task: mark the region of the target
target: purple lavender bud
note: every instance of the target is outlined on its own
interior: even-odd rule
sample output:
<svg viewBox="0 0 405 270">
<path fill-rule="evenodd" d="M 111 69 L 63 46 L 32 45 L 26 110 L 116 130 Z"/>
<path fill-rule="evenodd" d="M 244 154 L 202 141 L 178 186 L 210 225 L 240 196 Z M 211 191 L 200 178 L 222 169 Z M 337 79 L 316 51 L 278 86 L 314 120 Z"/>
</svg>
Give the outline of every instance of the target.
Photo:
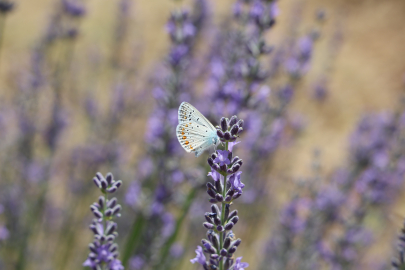
<svg viewBox="0 0 405 270">
<path fill-rule="evenodd" d="M 101 188 L 101 184 L 99 180 L 98 180 L 96 176 L 95 178 L 94 176 L 93 181 L 98 188 Z"/>
<path fill-rule="evenodd" d="M 117 191 L 117 187 L 113 186 L 107 189 L 108 194 L 109 193 L 115 193 L 113 192 Z"/>
<path fill-rule="evenodd" d="M 224 249 L 221 249 L 220 253 L 222 256 L 226 256 L 228 252 L 227 251 L 227 250 L 223 248 Z"/>
<path fill-rule="evenodd" d="M 100 172 L 97 172 L 96 175 L 97 179 L 100 181 L 105 178 L 103 176 Z"/>
<path fill-rule="evenodd" d="M 219 247 L 219 239 L 217 234 L 213 232 L 210 236 L 211 236 L 210 239 L 211 242 L 216 249 L 220 248 Z"/>
<path fill-rule="evenodd" d="M 240 127 L 238 131 L 238 134 L 240 134 L 243 130 L 244 129 Z"/>
<path fill-rule="evenodd" d="M 89 227 L 93 232 L 94 234 L 98 234 L 98 232 L 96 226 L 93 224 L 92 223 Z"/>
<path fill-rule="evenodd" d="M 209 196 L 215 199 L 217 194 L 213 189 L 209 188 L 207 188 L 207 192 Z"/>
<path fill-rule="evenodd" d="M 229 254 L 232 254 L 236 252 L 237 247 L 233 246 L 229 248 L 228 251 Z"/>
<path fill-rule="evenodd" d="M 105 200 L 104 196 L 100 196 L 98 202 L 100 208 L 103 209 L 105 204 Z"/>
<path fill-rule="evenodd" d="M 237 161 L 237 165 L 238 163 L 241 167 L 243 165 L 243 161 L 244 160 L 240 159 Z"/>
<path fill-rule="evenodd" d="M 217 228 L 218 231 L 220 232 L 224 231 L 224 227 L 222 225 L 218 225 Z"/>
<path fill-rule="evenodd" d="M 228 219 L 226 220 L 229 220 L 237 216 L 238 212 L 237 210 L 233 210 L 229 215 Z"/>
<path fill-rule="evenodd" d="M 115 237 L 115 235 L 111 234 L 106 237 L 106 241 L 110 242 L 114 241 Z"/>
<path fill-rule="evenodd" d="M 221 181 L 215 181 L 215 186 L 217 193 L 222 193 L 223 189 L 222 191 L 222 186 L 220 182 Z"/>
<path fill-rule="evenodd" d="M 216 260 L 220 257 L 219 256 L 218 254 L 211 254 L 210 257 L 211 259 Z"/>
<path fill-rule="evenodd" d="M 237 156 L 236 156 L 232 159 L 231 164 L 233 164 L 239 160 L 240 158 Z"/>
<path fill-rule="evenodd" d="M 232 168 L 228 168 L 227 171 L 228 174 L 232 174 L 233 173 Z"/>
<path fill-rule="evenodd" d="M 214 213 L 218 216 L 220 216 L 220 211 L 217 205 L 216 204 L 212 204 L 214 205 L 211 205 L 211 209 L 213 213 Z"/>
<path fill-rule="evenodd" d="M 112 254 L 114 252 L 118 249 L 118 245 L 115 243 L 111 245 L 109 249 L 109 250 Z"/>
<path fill-rule="evenodd" d="M 227 170 L 227 166 L 228 165 L 224 164 L 220 166 L 220 170 L 226 172 Z"/>
<path fill-rule="evenodd" d="M 105 189 L 108 187 L 108 183 L 107 182 L 104 178 L 100 180 L 101 185 L 102 189 L 106 190 Z"/>
<path fill-rule="evenodd" d="M 224 138 L 224 134 L 223 131 L 218 129 L 217 132 L 218 137 L 220 138 Z"/>
<path fill-rule="evenodd" d="M 213 192 L 216 192 L 216 189 L 212 183 L 209 182 L 206 184 L 207 188 L 207 189 L 211 189 L 215 191 Z"/>
<path fill-rule="evenodd" d="M 242 194 L 242 190 L 240 193 L 236 193 L 233 197 L 234 200 L 238 199 Z"/>
<path fill-rule="evenodd" d="M 235 190 L 231 188 L 227 191 L 226 195 L 229 196 L 233 197 L 232 196 L 234 195 L 235 191 Z"/>
<path fill-rule="evenodd" d="M 240 168 L 240 164 L 236 163 L 238 164 L 233 165 L 232 168 L 232 173 L 236 173 Z"/>
<path fill-rule="evenodd" d="M 212 167 L 213 169 L 217 171 L 221 171 L 221 170 L 220 166 L 216 163 L 214 163 Z"/>
<path fill-rule="evenodd" d="M 121 209 L 121 205 L 118 205 L 116 206 L 112 209 L 113 213 L 113 215 L 115 215 L 119 213 Z"/>
<path fill-rule="evenodd" d="M 240 217 L 236 216 L 232 218 L 231 217 L 230 221 L 235 224 L 238 222 L 239 218 Z"/>
<path fill-rule="evenodd" d="M 97 206 L 93 204 L 90 206 L 90 210 L 94 213 L 95 211 L 99 211 L 99 210 L 98 206 Z"/>
<path fill-rule="evenodd" d="M 113 176 L 111 172 L 110 172 L 108 173 L 107 173 L 106 177 L 105 177 L 108 184 L 111 185 L 113 182 Z"/>
<path fill-rule="evenodd" d="M 97 255 L 94 253 L 90 253 L 88 257 L 93 261 L 97 258 Z"/>
<path fill-rule="evenodd" d="M 237 125 L 233 125 L 231 129 L 231 135 L 235 136 L 236 135 L 237 135 L 239 130 L 239 126 Z"/>
<path fill-rule="evenodd" d="M 231 243 L 231 239 L 228 237 L 226 237 L 223 245 L 224 248 L 227 249 L 229 248 Z"/>
<path fill-rule="evenodd" d="M 228 130 L 228 126 L 227 119 L 223 117 L 220 119 L 220 123 L 222 131 L 225 132 Z"/>
<path fill-rule="evenodd" d="M 209 166 L 212 167 L 214 163 L 212 158 L 208 158 L 207 161 Z"/>
<path fill-rule="evenodd" d="M 216 227 L 214 225 L 207 222 L 204 222 L 203 225 L 205 228 L 209 229 L 213 229 Z"/>
<path fill-rule="evenodd" d="M 229 222 L 225 225 L 224 229 L 225 227 L 225 230 L 231 230 L 233 228 L 234 224 L 233 222 Z"/>
<path fill-rule="evenodd" d="M 100 211 L 96 210 L 94 211 L 93 212 L 94 216 L 98 218 L 102 218 L 103 216 L 103 215 Z"/>
<path fill-rule="evenodd" d="M 106 216 L 109 217 L 113 214 L 113 213 L 112 209 L 107 209 L 105 213 Z"/>
<path fill-rule="evenodd" d="M 107 208 L 113 208 L 117 203 L 117 199 L 115 198 L 113 198 L 109 200 L 108 199 Z"/>
<path fill-rule="evenodd" d="M 244 120 L 240 119 L 237 124 L 240 128 L 242 128 L 244 124 Z"/>
<path fill-rule="evenodd" d="M 224 220 L 227 220 L 229 216 L 230 206 L 229 204 L 226 204 L 225 207 Z"/>
<path fill-rule="evenodd" d="M 226 131 L 224 134 L 224 139 L 226 140 L 230 140 L 231 139 L 231 135 L 229 131 Z"/>
<path fill-rule="evenodd" d="M 230 202 L 232 200 L 232 196 L 227 195 L 225 198 L 225 202 Z"/>
<path fill-rule="evenodd" d="M 217 153 L 214 152 L 211 156 L 211 157 L 214 161 L 218 156 Z"/>
<path fill-rule="evenodd" d="M 234 115 L 234 117 L 233 115 L 229 121 L 229 125 L 230 127 L 234 126 L 237 122 L 238 121 L 237 116 Z"/>
<path fill-rule="evenodd" d="M 209 253 L 213 254 L 217 253 L 217 251 L 212 245 L 210 242 L 204 239 L 202 239 L 202 243 L 203 245 Z"/>
<path fill-rule="evenodd" d="M 206 212 L 204 216 L 205 216 L 206 221 L 212 224 L 213 222 L 210 216 L 211 213 Z"/>
<path fill-rule="evenodd" d="M 241 241 L 241 240 L 239 237 L 238 239 L 232 242 L 231 245 L 231 246 L 235 246 L 238 247 L 240 245 Z"/>
<path fill-rule="evenodd" d="M 90 251 L 93 251 L 91 252 L 95 253 L 97 252 L 96 245 L 95 247 L 94 243 L 90 243 L 88 247 L 89 247 Z"/>
<path fill-rule="evenodd" d="M 217 260 L 210 258 L 209 263 L 210 261 L 210 265 L 209 269 L 207 265 L 206 269 L 204 266 L 204 270 L 219 269 L 217 268 L 216 267 L 217 263 L 218 264 Z"/>
<path fill-rule="evenodd" d="M 106 231 L 106 235 L 110 235 L 111 234 L 116 230 L 117 226 L 114 222 L 110 222 L 107 227 Z"/>
<path fill-rule="evenodd" d="M 221 221 L 219 217 L 217 216 L 215 216 L 214 218 L 213 216 L 214 224 L 218 226 L 219 225 L 221 225 Z"/>
<path fill-rule="evenodd" d="M 218 202 L 222 202 L 224 198 L 223 197 L 221 194 L 217 193 L 215 194 L 215 198 Z"/>
<path fill-rule="evenodd" d="M 120 180 L 117 181 L 113 183 L 113 187 L 116 187 L 117 189 L 122 185 L 122 181 Z"/>
<path fill-rule="evenodd" d="M 229 141 L 232 142 L 237 141 L 235 140 L 239 137 L 235 136 L 232 136 Z"/>
<path fill-rule="evenodd" d="M 234 261 L 232 258 L 226 258 L 224 265 L 224 269 L 226 270 L 231 269 L 229 268 L 233 265 Z"/>
<path fill-rule="evenodd" d="M 212 198 L 210 198 L 209 201 L 211 203 L 218 203 L 218 201 L 216 199 Z"/>
</svg>

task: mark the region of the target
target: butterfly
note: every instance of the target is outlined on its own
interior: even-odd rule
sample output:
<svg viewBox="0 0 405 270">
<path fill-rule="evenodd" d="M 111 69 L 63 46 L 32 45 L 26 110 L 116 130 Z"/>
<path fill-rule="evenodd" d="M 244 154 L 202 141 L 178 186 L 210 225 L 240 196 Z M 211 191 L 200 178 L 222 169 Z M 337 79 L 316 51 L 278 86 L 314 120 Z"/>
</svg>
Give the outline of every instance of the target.
<svg viewBox="0 0 405 270">
<path fill-rule="evenodd" d="M 189 153 L 194 152 L 196 157 L 202 154 L 202 152 L 212 146 L 217 146 L 220 142 L 217 132 L 216 128 L 194 107 L 190 104 L 186 102 L 182 102 L 179 108 L 178 112 L 178 116 L 179 124 L 177 125 L 176 132 L 178 140 L 182 147 Z"/>
</svg>

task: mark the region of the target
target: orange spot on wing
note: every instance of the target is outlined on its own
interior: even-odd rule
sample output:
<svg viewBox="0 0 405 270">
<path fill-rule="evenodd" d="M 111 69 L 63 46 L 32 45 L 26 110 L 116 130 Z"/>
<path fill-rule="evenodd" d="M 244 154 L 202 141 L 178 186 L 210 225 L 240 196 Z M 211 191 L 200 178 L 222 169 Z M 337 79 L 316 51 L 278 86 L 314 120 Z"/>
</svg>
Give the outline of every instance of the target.
<svg viewBox="0 0 405 270">
<path fill-rule="evenodd" d="M 184 136 L 181 138 L 185 139 L 188 137 Z"/>
<path fill-rule="evenodd" d="M 180 133 L 183 135 L 186 133 L 182 132 Z M 183 130 L 184 130 L 184 129 L 183 128 Z"/>
<path fill-rule="evenodd" d="M 185 141 L 185 144 L 188 145 L 189 143 L 189 141 Z"/>
<path fill-rule="evenodd" d="M 190 145 L 190 149 L 193 149 L 192 145 L 191 147 Z"/>
</svg>

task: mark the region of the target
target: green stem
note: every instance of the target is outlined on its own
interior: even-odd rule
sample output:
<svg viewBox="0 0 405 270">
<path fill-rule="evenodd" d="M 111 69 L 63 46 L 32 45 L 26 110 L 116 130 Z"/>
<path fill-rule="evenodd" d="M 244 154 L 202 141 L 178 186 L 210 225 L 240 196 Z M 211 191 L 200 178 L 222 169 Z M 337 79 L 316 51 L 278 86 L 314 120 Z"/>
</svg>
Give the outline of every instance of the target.
<svg viewBox="0 0 405 270">
<path fill-rule="evenodd" d="M 221 225 L 224 226 L 225 224 L 225 212 L 226 204 L 228 203 L 222 202 L 221 217 Z M 224 173 L 224 183 L 222 195 L 225 200 L 226 193 L 227 183 L 227 173 Z M 220 248 L 219 248 L 218 252 L 219 254 L 221 249 L 222 251 L 223 246 L 223 237 L 224 231 L 223 231 L 221 232 L 220 233 Z M 224 260 L 221 260 L 219 265 L 219 269 L 222 270 L 223 270 Z M 228 142 L 226 142 L 225 150 L 228 150 Z"/>
</svg>

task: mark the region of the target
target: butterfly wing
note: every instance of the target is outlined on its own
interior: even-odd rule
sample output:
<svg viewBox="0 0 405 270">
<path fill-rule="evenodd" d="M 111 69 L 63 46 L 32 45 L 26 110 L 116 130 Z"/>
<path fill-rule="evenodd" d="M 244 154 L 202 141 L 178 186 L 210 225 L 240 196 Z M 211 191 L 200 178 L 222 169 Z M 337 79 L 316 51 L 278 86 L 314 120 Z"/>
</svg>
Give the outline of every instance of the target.
<svg viewBox="0 0 405 270">
<path fill-rule="evenodd" d="M 194 122 L 200 126 L 204 127 L 212 131 L 216 131 L 215 127 L 211 124 L 209 120 L 208 120 L 194 107 L 190 104 L 186 102 L 182 102 L 179 108 L 178 112 L 178 116 L 179 124 L 183 123 L 187 123 Z"/>
<path fill-rule="evenodd" d="M 187 102 L 182 102 L 179 108 L 178 114 L 179 124 L 176 129 L 177 137 L 180 143 L 184 149 L 188 152 L 195 152 L 195 155 L 198 156 L 206 149 L 218 142 L 217 138 L 216 129 L 197 109 Z"/>
<path fill-rule="evenodd" d="M 210 131 L 205 128 L 200 126 L 200 125 L 193 122 L 185 123 L 177 125 L 176 132 L 178 140 L 181 145 L 188 153 L 193 152 L 198 156 L 206 149 L 213 145 L 217 142 L 216 137 L 216 132 Z"/>
</svg>

